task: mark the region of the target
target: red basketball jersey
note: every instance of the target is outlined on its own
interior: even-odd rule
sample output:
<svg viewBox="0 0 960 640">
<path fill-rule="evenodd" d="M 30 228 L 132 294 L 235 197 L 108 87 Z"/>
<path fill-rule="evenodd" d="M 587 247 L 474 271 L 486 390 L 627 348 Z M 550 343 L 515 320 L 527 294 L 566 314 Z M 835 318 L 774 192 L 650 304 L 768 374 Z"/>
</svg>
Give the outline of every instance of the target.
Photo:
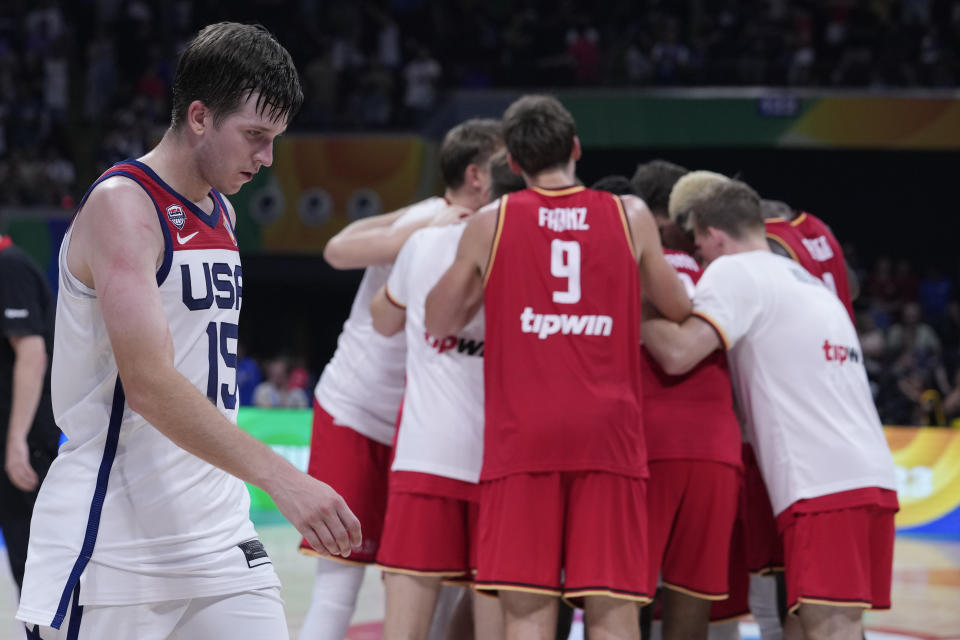
<svg viewBox="0 0 960 640">
<path fill-rule="evenodd" d="M 809 272 L 822 280 L 838 297 L 847 309 L 852 321 L 855 321 L 848 277 L 842 249 L 829 227 L 820 219 L 808 213 L 802 213 L 792 221 L 776 218 L 766 220 L 766 229 L 767 237 L 777 242 L 799 263 Z"/>
<path fill-rule="evenodd" d="M 642 348 L 641 372 L 642 376 L 642 405 L 648 460 L 682 459 L 705 460 L 741 466 L 741 438 L 739 425 L 735 414 L 730 377 L 725 353 L 717 350 L 689 372 L 681 376 L 667 375 L 646 349 Z M 665 249 L 664 254 L 691 294 L 702 272 L 694 258 L 684 252 Z"/>
<path fill-rule="evenodd" d="M 646 460 L 639 394 L 639 363 L 640 287 L 637 262 L 622 201 L 609 193 L 574 187 L 559 190 L 527 189 L 501 198 L 496 234 L 485 279 L 485 433 L 482 481 L 518 473 L 593 470 L 646 477 Z"/>
</svg>

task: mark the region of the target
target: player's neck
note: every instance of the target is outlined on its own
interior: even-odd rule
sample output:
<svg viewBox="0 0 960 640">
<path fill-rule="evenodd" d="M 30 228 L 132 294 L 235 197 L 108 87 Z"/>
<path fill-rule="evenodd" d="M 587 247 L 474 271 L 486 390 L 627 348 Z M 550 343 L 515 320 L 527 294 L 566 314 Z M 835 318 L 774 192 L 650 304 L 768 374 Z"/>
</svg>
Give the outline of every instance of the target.
<svg viewBox="0 0 960 640">
<path fill-rule="evenodd" d="M 574 168 L 575 165 L 571 162 L 568 166 L 549 169 L 532 176 L 524 174 L 528 187 L 535 187 L 543 189 L 561 189 L 570 187 L 576 184 Z"/>
<path fill-rule="evenodd" d="M 445 190 L 444 197 L 450 204 L 460 206 L 472 210 L 478 209 L 485 203 L 482 199 L 481 194 L 476 192 L 468 187 L 464 186 L 459 189 L 452 189 L 448 188 Z"/>
<path fill-rule="evenodd" d="M 735 240 L 736 253 L 756 251 L 770 251 L 765 235 L 756 235 L 754 236 L 747 236 L 740 240 Z"/>
<path fill-rule="evenodd" d="M 154 170 L 160 178 L 178 193 L 196 204 L 200 205 L 207 200 L 211 187 L 201 176 L 195 153 L 180 138 L 174 130 L 167 130 L 160 143 L 139 160 Z"/>
</svg>

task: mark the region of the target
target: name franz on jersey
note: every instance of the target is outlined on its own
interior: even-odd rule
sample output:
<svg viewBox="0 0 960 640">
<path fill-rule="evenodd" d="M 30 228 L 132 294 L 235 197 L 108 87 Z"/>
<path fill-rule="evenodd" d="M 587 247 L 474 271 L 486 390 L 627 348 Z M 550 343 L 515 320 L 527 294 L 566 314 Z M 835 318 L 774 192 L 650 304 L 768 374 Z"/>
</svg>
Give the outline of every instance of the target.
<svg viewBox="0 0 960 640">
<path fill-rule="evenodd" d="M 430 347 L 437 350 L 438 354 L 442 354 L 455 349 L 457 353 L 473 356 L 483 357 L 484 351 L 484 341 L 456 336 L 447 336 L 441 340 L 430 335 L 429 332 L 425 332 L 425 337 L 426 341 Z"/>
<path fill-rule="evenodd" d="M 544 340 L 548 337 L 555 334 L 570 335 L 602 336 L 611 336 L 613 324 L 613 318 L 605 315 L 551 314 L 534 313 L 532 307 L 526 307 L 521 314 L 521 332 L 526 333 L 536 334 L 539 339 Z"/>
<path fill-rule="evenodd" d="M 561 232 L 571 230 L 589 230 L 589 225 L 586 221 L 587 211 L 586 207 L 555 208 L 539 207 L 538 218 L 538 223 L 540 227 L 545 227 L 556 232 Z"/>
<path fill-rule="evenodd" d="M 685 269 L 689 271 L 698 272 L 700 271 L 700 266 L 693 257 L 685 253 L 665 253 L 664 256 L 668 263 L 677 270 Z"/>
<path fill-rule="evenodd" d="M 834 254 L 825 236 L 820 236 L 811 239 L 807 238 L 802 238 L 802 242 L 804 246 L 808 251 L 815 261 L 822 262 L 827 261 L 833 258 Z"/>
</svg>

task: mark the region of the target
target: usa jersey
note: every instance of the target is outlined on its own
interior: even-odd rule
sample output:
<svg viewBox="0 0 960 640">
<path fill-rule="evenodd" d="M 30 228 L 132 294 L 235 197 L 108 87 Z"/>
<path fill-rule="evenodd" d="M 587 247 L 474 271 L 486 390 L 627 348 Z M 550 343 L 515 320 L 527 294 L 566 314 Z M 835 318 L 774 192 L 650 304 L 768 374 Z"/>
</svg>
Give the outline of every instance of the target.
<svg viewBox="0 0 960 640">
<path fill-rule="evenodd" d="M 646 477 L 646 462 L 640 403 L 638 395 L 640 294 L 637 260 L 622 202 L 610 193 L 575 187 L 560 190 L 528 189 L 501 197 L 496 234 L 485 279 L 485 431 L 482 481 L 516 473 L 591 470 Z"/>
<path fill-rule="evenodd" d="M 767 219 L 766 224 L 767 237 L 776 242 L 786 250 L 792 258 L 815 276 L 821 279 L 839 298 L 846 308 L 851 320 L 855 322 L 847 270 L 842 249 L 829 227 L 820 219 L 808 213 L 802 213 L 791 222 L 780 218 Z"/>
<path fill-rule="evenodd" d="M 366 269 L 348 318 L 344 325 L 333 357 L 324 369 L 315 389 L 316 400 L 334 419 L 335 424 L 348 427 L 373 440 L 389 446 L 393 442 L 396 418 L 403 393 L 406 344 L 402 335 L 384 337 L 374 330 L 369 308 L 374 295 L 387 281 L 392 265 L 371 265 Z M 440 197 L 431 197 L 410 207 L 394 224 L 403 225 L 434 216 L 447 206 L 447 201 Z"/>
<path fill-rule="evenodd" d="M 71 274 L 66 259 L 72 228 L 62 242 L 52 370 L 52 398 L 56 421 L 67 437 L 41 488 L 34 512 L 26 573 L 18 618 L 30 623 L 59 627 L 72 597 L 81 605 L 121 605 L 227 594 L 280 584 L 265 554 L 251 559 L 250 550 L 259 545 L 249 515 L 249 498 L 244 482 L 178 447 L 128 406 L 96 293 Z M 174 366 L 233 423 L 237 414 L 236 362 L 237 328 L 243 289 L 239 252 L 224 200 L 217 191 L 210 191 L 212 211 L 208 214 L 172 190 L 147 166 L 134 160 L 115 165 L 93 184 L 122 176 L 137 183 L 152 199 L 164 240 L 164 255 L 156 277 L 163 310 L 173 343 Z"/>
<path fill-rule="evenodd" d="M 689 372 L 680 376 L 667 375 L 646 348 L 642 348 L 641 367 L 643 414 L 648 460 L 690 459 L 720 462 L 741 468 L 741 433 L 734 409 L 732 388 L 726 355 L 718 351 L 710 355 Z M 702 271 L 694 258 L 685 252 L 664 249 L 665 258 L 677 272 L 691 298 Z"/>
</svg>

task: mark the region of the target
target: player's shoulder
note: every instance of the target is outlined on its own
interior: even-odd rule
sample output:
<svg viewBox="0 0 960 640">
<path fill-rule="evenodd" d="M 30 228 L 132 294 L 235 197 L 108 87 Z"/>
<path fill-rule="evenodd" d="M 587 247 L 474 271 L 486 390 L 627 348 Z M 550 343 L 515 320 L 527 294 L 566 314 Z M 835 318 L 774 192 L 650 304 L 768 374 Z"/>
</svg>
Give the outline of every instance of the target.
<svg viewBox="0 0 960 640">
<path fill-rule="evenodd" d="M 437 214 L 447 205 L 447 201 L 443 198 L 438 196 L 432 196 L 408 206 L 394 223 L 396 225 L 405 224 L 426 218 Z"/>
<path fill-rule="evenodd" d="M 791 225 L 806 232 L 824 235 L 833 235 L 831 228 L 824 220 L 814 215 L 807 212 L 801 212 L 791 223 Z"/>
<path fill-rule="evenodd" d="M 78 220 L 91 219 L 119 221 L 143 218 L 152 220 L 156 217 L 155 204 L 145 189 L 135 180 L 124 175 L 110 175 L 93 187 L 82 204 L 82 215 L 78 216 Z"/>
<path fill-rule="evenodd" d="M 765 263 L 768 257 L 779 257 L 767 251 L 750 251 L 719 256 L 710 262 L 704 270 L 704 279 L 715 279 L 719 276 L 730 278 L 745 276 L 758 269 L 761 263 Z"/>
<path fill-rule="evenodd" d="M 404 248 L 410 247 L 412 249 L 423 249 L 462 235 L 463 231 L 466 226 L 466 222 L 461 222 L 457 224 L 429 226 L 423 227 L 413 232 L 404 244 Z"/>
</svg>

